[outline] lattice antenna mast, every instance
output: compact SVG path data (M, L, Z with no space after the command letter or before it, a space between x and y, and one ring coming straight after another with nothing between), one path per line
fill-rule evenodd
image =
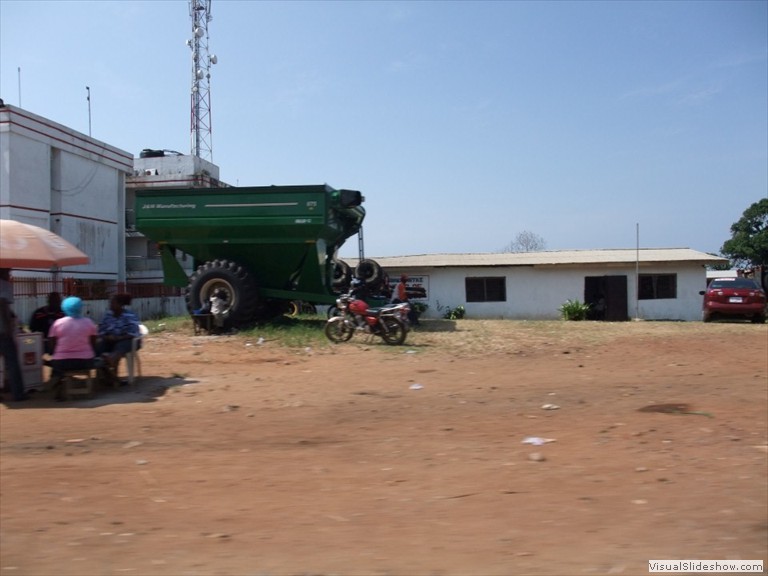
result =
M208 45L209 41L208 24L212 20L211 11L211 0L189 0L189 7L192 24L192 38L186 41L192 52L191 119L191 154L212 161L212 134L210 92L211 66L217 63L217 57L209 53Z

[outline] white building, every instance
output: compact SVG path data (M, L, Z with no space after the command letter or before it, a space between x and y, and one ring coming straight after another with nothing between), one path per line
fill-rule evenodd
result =
M87 282L102 281L121 282L125 280L125 179L133 170L133 158L130 153L17 107L6 105L0 107L0 218L17 220L51 230L77 246L91 257L88 265L68 267L65 273ZM40 276L40 270L14 270L15 277Z
M428 297L420 301L428 305L424 317L439 318L447 310L462 305L468 318L539 319L559 319L559 308L568 300L595 304L602 296L607 304L604 319L619 321L635 318L650 320L700 320L702 301L699 291L705 289L707 284L706 266L727 264L727 259L689 249L676 249L573 250L519 253L457 254L440 254L373 258L388 273L392 284L404 273L409 277L409 286L424 288ZM350 259L346 261L353 268L358 262Z
M184 314L184 297L166 296L173 291L163 288L160 261L153 257L150 241L133 230L133 192L144 180L147 186L181 187L218 185L218 167L198 158L175 154L160 158L135 159L130 153L20 108L2 104L0 108L0 218L29 223L55 232L90 256L89 265L69 266L60 270L14 269L15 309L20 318L26 319L34 309L45 303L48 292L76 293L86 298L86 311L99 318L106 308L108 296L119 290L126 290L135 296L133 306L142 318L162 314ZM134 281L142 285L128 286Z

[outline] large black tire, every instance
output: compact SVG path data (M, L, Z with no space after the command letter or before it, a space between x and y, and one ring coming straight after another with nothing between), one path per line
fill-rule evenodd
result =
M385 323L387 330L381 329L381 337L388 345L402 345L406 339L407 333L407 329L404 323L398 318L390 316L387 316L381 319L381 322Z
M248 270L234 262L225 260L216 260L207 262L199 267L190 278L186 293L186 303L190 312L200 309L210 298L216 289L223 289L227 295L228 306L224 322L224 329L235 328L251 324L254 320L259 303L256 281L252 274Z
M336 260L334 263L332 284L335 290L342 291L346 289L349 285L351 280L351 270L348 264L342 260Z
M291 317L295 317L301 314L308 315L317 315L317 309L315 305L311 303L298 300L294 300L286 303L284 315L285 314Z
M335 343L345 342L351 339L354 333L354 329L347 324L344 317L340 316L336 316L329 319L326 323L324 329L324 333L329 340Z
M381 280L383 276L383 272L380 266L376 261L368 259L362 259L355 268L355 276L365 284L370 287L378 284Z
M285 315L291 317L296 317L301 313L301 309L302 303L296 300L287 302L286 307Z

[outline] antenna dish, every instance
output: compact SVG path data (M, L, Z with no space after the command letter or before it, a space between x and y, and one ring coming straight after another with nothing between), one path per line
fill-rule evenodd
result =
M199 27L194 29L194 33L197 38L201 38L204 34L204 30L201 28Z
M218 60L216 55L212 55L210 59L211 64L212 64L216 65Z

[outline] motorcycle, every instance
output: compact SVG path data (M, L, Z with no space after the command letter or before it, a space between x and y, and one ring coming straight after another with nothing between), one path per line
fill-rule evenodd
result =
M380 308L372 308L362 299L355 298L352 291L340 296L336 302L336 315L328 319L325 325L324 331L327 338L333 342L338 343L349 341L356 332L380 336L388 345L400 345L404 343L408 330L407 316L409 311L409 305L405 303L388 305Z

